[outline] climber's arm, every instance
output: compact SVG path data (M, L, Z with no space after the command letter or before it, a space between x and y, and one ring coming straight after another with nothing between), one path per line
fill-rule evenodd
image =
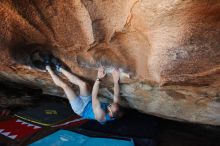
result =
M117 69L115 69L112 73L114 85L114 93L113 102L118 103L120 102L120 92L119 81L120 77L119 70Z
M105 112L102 110L100 102L98 99L97 94L98 96L98 92L100 81L96 80L96 81L93 87L92 94L92 105L93 111L95 115L95 119L99 121L104 121L105 119Z
M99 67L97 79L94 84L92 91L92 105L93 111L95 115L95 119L99 121L104 121L105 119L105 112L102 110L100 102L98 99L98 92L100 84L101 79L105 76L104 69L101 67L100 69Z

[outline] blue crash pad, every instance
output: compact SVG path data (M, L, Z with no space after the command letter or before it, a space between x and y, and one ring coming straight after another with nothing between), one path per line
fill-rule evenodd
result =
M48 136L33 143L28 146L74 146L72 145L77 146L134 146L133 140L132 139L124 140L119 139L105 138L91 137L87 136L74 132L66 130L60 130Z

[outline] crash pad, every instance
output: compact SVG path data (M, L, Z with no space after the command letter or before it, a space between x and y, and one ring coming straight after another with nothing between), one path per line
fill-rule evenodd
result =
M48 136L33 143L28 146L40 146L44 145L49 146L70 146L74 145L81 146L134 146L133 140L131 139L124 140L120 139L107 138L91 137L78 133L66 130L60 130Z
M37 125L21 120L22 119L12 118L14 119L3 120L5 121L0 121L0 134L12 140L22 140L26 138L27 138L41 129L41 127Z
M75 127L73 128L81 126L89 121L86 119L81 118L83 117L77 116L72 116L72 118L68 119L68 120L56 125L50 126L53 127L64 128L71 127Z
M50 126L55 125L61 123L66 120L74 116L79 116L75 114L68 103L63 102L59 102L51 100L47 101L42 101L36 105L37 106L27 108L16 113L15 116L16 116L22 119L45 126Z

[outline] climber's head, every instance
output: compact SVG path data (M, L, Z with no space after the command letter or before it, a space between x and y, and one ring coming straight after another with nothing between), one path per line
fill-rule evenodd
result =
M111 118L120 118L124 115L124 111L122 107L120 105L116 103L111 103L113 104L109 104L107 108L108 113Z

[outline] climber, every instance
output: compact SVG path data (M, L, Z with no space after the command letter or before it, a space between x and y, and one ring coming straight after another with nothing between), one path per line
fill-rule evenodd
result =
M86 119L93 119L99 121L100 123L104 123L107 121L114 120L115 118L119 118L123 115L123 111L120 105L119 106L120 99L119 90L120 92L119 85L119 70L115 68L112 74L113 79L114 83L114 94L113 103L108 105L108 104L100 102L97 97L100 84L102 80L105 76L106 75L103 67L99 67L97 77L92 90L92 94L88 89L88 85L78 77L66 70L63 66L58 63L60 62L57 62L53 65L55 65L55 71L61 73L72 83L79 86L80 92L79 96L76 95L76 94L71 87L60 79L55 73L51 64L50 63L46 65L46 69L49 73L53 80L55 84L63 89L69 101L74 112L79 115Z

